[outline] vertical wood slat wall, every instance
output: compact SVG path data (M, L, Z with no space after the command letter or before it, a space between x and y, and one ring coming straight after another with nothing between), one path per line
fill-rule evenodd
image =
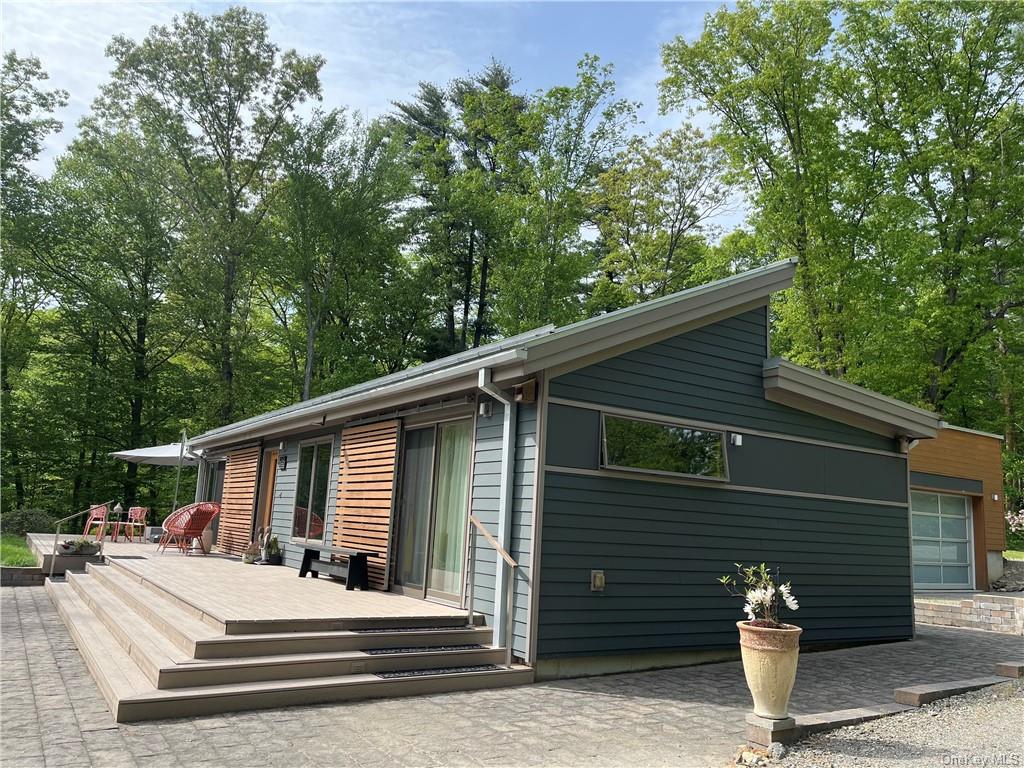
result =
M376 552L378 556L368 558L369 582L372 588L384 590L388 587L389 562L388 557L400 423L395 420L347 428L342 432L336 508L333 530L333 546Z
M240 555L252 540L252 518L257 488L260 447L254 446L227 454L219 520L217 544L221 551L233 554Z

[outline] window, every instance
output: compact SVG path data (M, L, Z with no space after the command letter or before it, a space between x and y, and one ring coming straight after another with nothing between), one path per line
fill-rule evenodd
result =
M331 468L332 442L305 444L300 447L296 494L293 512L292 537L322 541L324 534L327 503L327 494Z
M727 478L724 442L724 433L676 425L603 414L603 465L610 468L722 479Z

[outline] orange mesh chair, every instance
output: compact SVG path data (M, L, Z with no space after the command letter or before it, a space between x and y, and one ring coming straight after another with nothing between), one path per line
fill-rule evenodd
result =
M220 512L220 504L212 502L199 502L179 509L172 513L163 523L164 532L159 543L159 551L165 551L168 545L172 543L184 554L188 554L191 549L193 541L198 540L204 554L209 554L202 542L202 533L210 523Z
M103 539L107 525L108 509L107 505L100 505L92 507L83 532L83 537L87 537L90 533L92 526L97 525L98 527L96 538L97 542Z
M117 541L122 531L128 541L134 542L133 533L137 531L140 539L144 539L146 520L149 510L148 508L136 506L129 508L127 520L123 522L119 521L115 523L114 536L114 541Z

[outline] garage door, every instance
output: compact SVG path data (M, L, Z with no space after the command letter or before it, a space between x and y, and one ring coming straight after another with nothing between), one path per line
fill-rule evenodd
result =
M911 495L914 586L918 589L973 589L971 575L971 533L970 506L968 497L915 491Z

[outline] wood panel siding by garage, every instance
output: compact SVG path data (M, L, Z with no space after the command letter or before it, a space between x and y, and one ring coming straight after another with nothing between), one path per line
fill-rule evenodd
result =
M217 542L220 551L240 555L252 540L252 519L255 501L260 453L259 445L227 454Z
M949 428L941 430L936 438L919 442L910 452L910 468L912 473L923 473L982 482L982 501L984 509L984 540L988 551L1002 551L1005 547L1004 508L1004 496L1001 453L1002 441L998 438ZM979 530L975 530L976 539L980 539ZM998 494L998 500L993 500L993 494Z
M369 580L372 588L387 590L389 566L388 560L400 422L395 420L347 428L342 433L337 491L337 502L333 530L333 545L340 547L376 552L377 556L368 559Z

